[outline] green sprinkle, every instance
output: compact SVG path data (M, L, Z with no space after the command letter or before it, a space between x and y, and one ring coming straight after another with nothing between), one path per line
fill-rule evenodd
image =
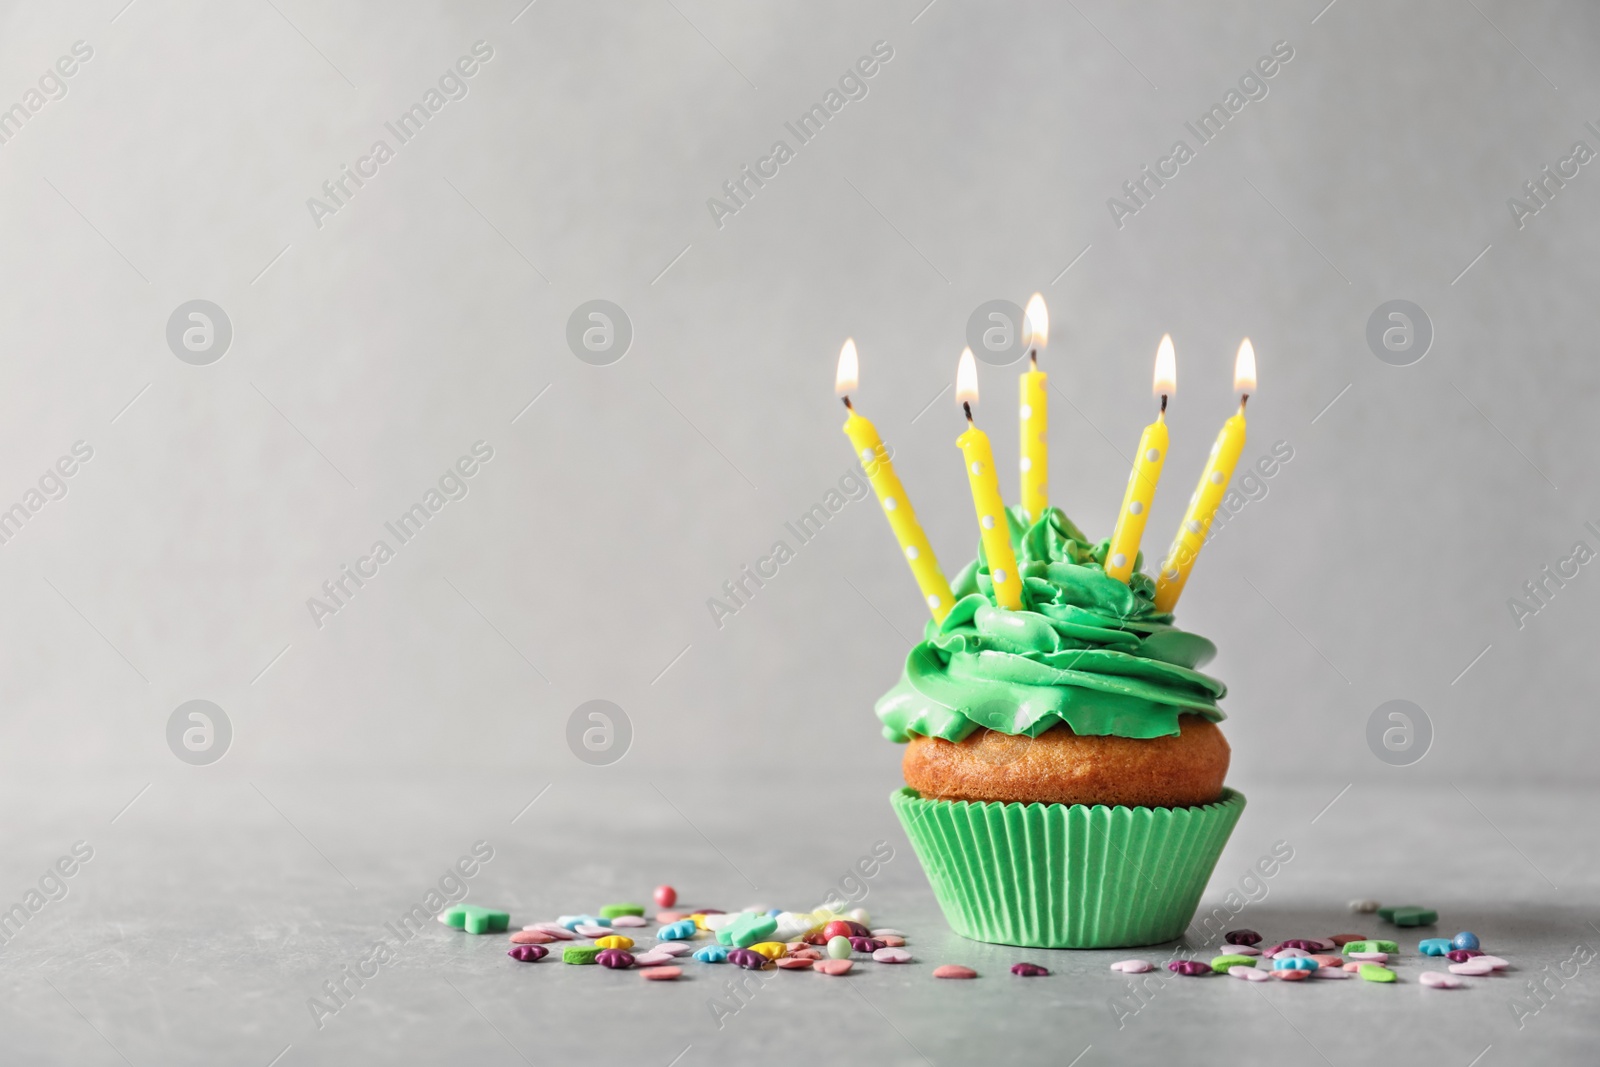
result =
M1396 979L1395 972L1382 965L1373 963L1364 963L1359 968L1358 974L1360 978L1367 981L1385 983L1393 983Z
M1382 952L1390 954L1399 953L1399 948L1396 942L1389 940L1376 939L1363 941L1350 942L1343 946L1343 950L1347 953L1352 952Z
M453 906L445 910L441 917L449 925L469 933L480 934L506 931L509 923L509 913L479 906L462 904Z
M591 965L596 963L596 959L602 949L593 945L573 945L564 948L562 958L564 964L585 965Z
M717 931L716 937L719 943L726 946L742 948L766 940L777 928L776 918L760 913L748 912L742 914L739 919Z
M624 916L641 916L645 915L645 909L642 905L627 903L603 905L599 913L600 917L611 919Z
M1432 925L1437 922L1438 916L1435 910L1412 906L1392 908L1392 916L1388 917L1389 921L1398 926L1405 927L1411 927L1425 925Z
M1385 921L1393 922L1394 913L1398 910L1396 907L1391 906L1389 907L1381 907L1376 910L1380 918Z
M1227 973L1232 967L1239 966L1255 967L1256 962L1255 958L1236 954L1225 954L1215 958L1209 963L1214 972Z

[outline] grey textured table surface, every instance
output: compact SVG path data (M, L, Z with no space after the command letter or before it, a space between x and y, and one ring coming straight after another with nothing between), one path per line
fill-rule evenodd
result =
M808 776L807 794L765 787L756 777L683 771L626 781L598 772L566 778L248 780L196 771L140 782L8 784L4 841L7 905L23 897L55 859L83 840L94 853L0 950L6 1062L91 1064L622 1063L657 1066L752 1062L1003 1063L1433 1063L1448 1067L1595 1062L1600 984L1592 962L1533 1001L1525 983L1600 941L1599 874L1593 791L1511 791L1473 786L1419 789L1357 785L1346 792L1240 785L1251 800L1206 893L1214 905L1277 840L1294 853L1236 919L1272 938L1394 930L1344 907L1356 895L1437 907L1439 929L1406 931L1397 986L1352 981L1257 985L1219 979L1160 982L1140 1007L1106 964L1133 954L1165 962L1175 946L1080 953L976 945L950 934L885 799L892 783ZM679 983L648 983L629 973L509 960L505 936L470 936L431 922L318 1027L308 1001L395 935L388 929L481 839L494 853L469 882L469 901L508 907L518 925L627 898L645 902L654 883L673 882L688 903L813 907L879 839L896 851L863 889L874 921L907 930L917 962L900 968L866 963L844 980L780 972L739 1005L725 989L734 969L690 962ZM1451 992L1420 987L1416 939L1470 928L1516 969ZM982 975L974 982L933 981L933 965L968 963ZM1024 981L1007 973L1022 958L1049 965L1051 977Z

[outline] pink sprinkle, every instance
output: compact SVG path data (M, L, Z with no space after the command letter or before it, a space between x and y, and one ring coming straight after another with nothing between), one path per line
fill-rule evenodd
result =
M612 921L612 926L620 928L641 928L649 925L648 921L642 916L625 915L616 917Z
M934 968L933 977L943 979L971 979L979 976L976 971L964 966L947 964Z
M541 931L522 930L510 935L510 942L514 944L546 944L556 941L554 937Z
M1421 985L1432 988L1453 989L1464 985L1461 979L1453 975L1435 971L1425 971L1420 974L1418 979Z
M1499 970L1504 969L1510 966L1509 961L1497 956L1487 954L1476 958L1481 961L1489 962L1495 970Z
M1152 971L1155 967L1151 962L1140 959L1130 959L1111 964L1110 969L1117 972L1134 974Z
M1348 957L1352 960L1359 961L1385 963L1388 958L1388 954L1383 952L1357 952L1348 952Z
M811 965L815 971L832 976L841 976L849 973L853 966L853 961L848 959L830 959L815 960Z
M645 980L656 981L673 980L682 975L682 968L678 966L651 966L643 969L639 972Z
M575 940L578 936L557 923L538 923L530 926L525 926L523 930L534 930L546 933L558 940Z
M667 964L674 960L674 956L657 948L635 956L635 966L646 967Z
M681 941L658 942L650 951L663 953L671 957L675 957L689 954L692 950L691 946Z
M898 964L911 962L912 957L909 951L901 948L883 947L872 952L872 957L875 962L887 964Z
M1269 981L1271 977L1271 973L1254 967L1239 965L1230 968L1226 973L1235 978L1253 982Z
M1459 975L1480 976L1492 973L1496 968L1491 964L1484 961L1482 957L1477 957L1463 962L1450 964L1448 969L1452 974Z

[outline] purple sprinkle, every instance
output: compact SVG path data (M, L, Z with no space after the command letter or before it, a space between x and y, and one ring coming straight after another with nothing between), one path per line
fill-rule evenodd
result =
M1212 968L1206 963L1196 960L1177 960L1169 962L1168 969L1181 975L1190 976L1202 976L1213 973Z
M635 959L633 955L626 950L615 948L608 948L600 951L596 957L596 962L601 966L612 969L628 969L634 965Z
M853 950L857 952L872 953L885 946L883 941L867 936L853 936L848 938Z
M1481 950L1461 949L1457 949L1446 953L1446 957L1452 961L1458 963L1464 962L1471 958L1484 955Z
M1323 943L1319 940L1299 939L1290 939L1280 943L1279 949L1288 948L1293 948L1311 952L1321 952Z
M768 957L746 948L729 950L726 961L744 969L756 970L765 968L770 962Z
M549 953L544 945L527 944L525 945L516 945L509 950L508 955L513 958L525 962L533 962L541 959Z
M1011 973L1018 976L1025 977L1048 976L1050 973L1048 969L1040 965L1026 962L1019 962L1011 966Z
M1257 946L1263 939L1262 935L1251 929L1241 929L1226 933L1224 939L1227 944Z

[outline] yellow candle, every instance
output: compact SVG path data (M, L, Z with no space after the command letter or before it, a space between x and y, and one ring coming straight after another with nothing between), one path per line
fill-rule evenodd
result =
M1217 438L1181 525L1158 575L1155 602L1157 610L1170 613L1180 598L1194 563L1205 542L1209 527L1222 500L1246 440L1245 404L1256 385L1255 357L1251 343L1247 337L1237 351L1234 388L1243 393L1237 414L1227 420Z
M1130 581L1168 448L1168 432L1164 422L1164 412L1168 396L1175 392L1175 355L1170 335L1164 335L1158 348L1155 371L1154 392L1161 397L1161 410L1156 421L1144 429L1111 540L1105 566L1106 574L1126 584Z
M855 411L846 395L844 401L849 413L843 428L857 455L935 621L942 621L954 604L954 596L874 425ZM852 339L847 339L841 351L835 388L841 396L857 386L859 377L857 352Z
M958 368L956 396L966 409L969 428L956 441L963 455L980 530L980 535L997 603L1001 607L1014 610L1022 608L1021 593L1022 585L1010 539L1009 524L988 437L972 423L970 405L978 399L975 362L970 348L963 351Z
M1024 318L1025 330L1029 338L1030 368L1020 376L1020 406L1019 410L1021 507L1031 521L1038 519L1048 507L1047 374L1038 371L1038 355L1048 341L1048 314L1041 294L1035 293L1028 303Z

